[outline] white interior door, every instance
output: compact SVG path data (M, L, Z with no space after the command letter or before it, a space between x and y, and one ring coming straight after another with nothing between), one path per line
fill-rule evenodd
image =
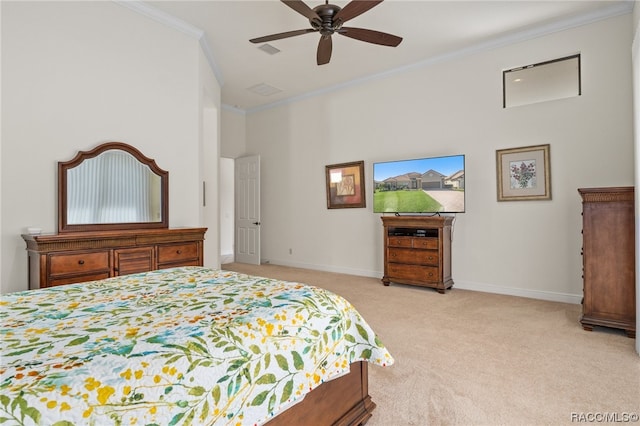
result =
M235 159L235 262L260 265L260 156L248 156Z

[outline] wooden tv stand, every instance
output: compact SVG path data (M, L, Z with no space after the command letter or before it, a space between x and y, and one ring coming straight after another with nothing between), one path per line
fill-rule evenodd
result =
M382 216L382 220L384 228L384 275L382 279L383 284L387 286L392 282L433 288L442 294L454 284L451 275L451 230L454 217L450 216Z

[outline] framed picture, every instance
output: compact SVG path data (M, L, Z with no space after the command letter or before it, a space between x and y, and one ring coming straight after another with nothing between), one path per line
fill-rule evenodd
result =
M364 160L355 162L330 165L325 166L326 181L327 209L344 208L362 208L366 206L365 197L364 168Z
M551 200L550 169L550 144L498 150L496 151L497 183L498 201L537 200Z

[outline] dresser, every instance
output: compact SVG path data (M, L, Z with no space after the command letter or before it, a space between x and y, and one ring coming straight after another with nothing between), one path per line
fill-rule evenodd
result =
M450 216L383 216L384 260L384 275L382 279L383 284L387 286L392 282L433 288L442 294L454 284L451 275L451 242L452 234L451 230L454 218Z
M583 278L583 314L580 321L584 329L591 331L595 325L621 329L630 337L635 337L636 324L635 291L635 224L634 187L613 187L611 188L582 188L577 190L582 198Z
M151 229L71 232L67 233L36 235L25 234L21 236L26 241L28 256L28 273L29 289L34 289L101 279L122 275L179 266L203 266L203 245L206 228L163 228Z

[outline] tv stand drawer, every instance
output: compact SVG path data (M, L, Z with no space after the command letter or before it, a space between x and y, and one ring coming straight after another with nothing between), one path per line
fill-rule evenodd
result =
M395 263L389 263L388 268L388 278L393 282L395 277L401 282L405 280L424 282L435 282L439 281L439 271L438 267Z
M388 250L388 261L390 262L408 264L439 266L439 256L437 250L417 250L398 248L390 248Z
M420 237L394 236L388 236L388 247L403 247L421 249L438 249L438 238Z

